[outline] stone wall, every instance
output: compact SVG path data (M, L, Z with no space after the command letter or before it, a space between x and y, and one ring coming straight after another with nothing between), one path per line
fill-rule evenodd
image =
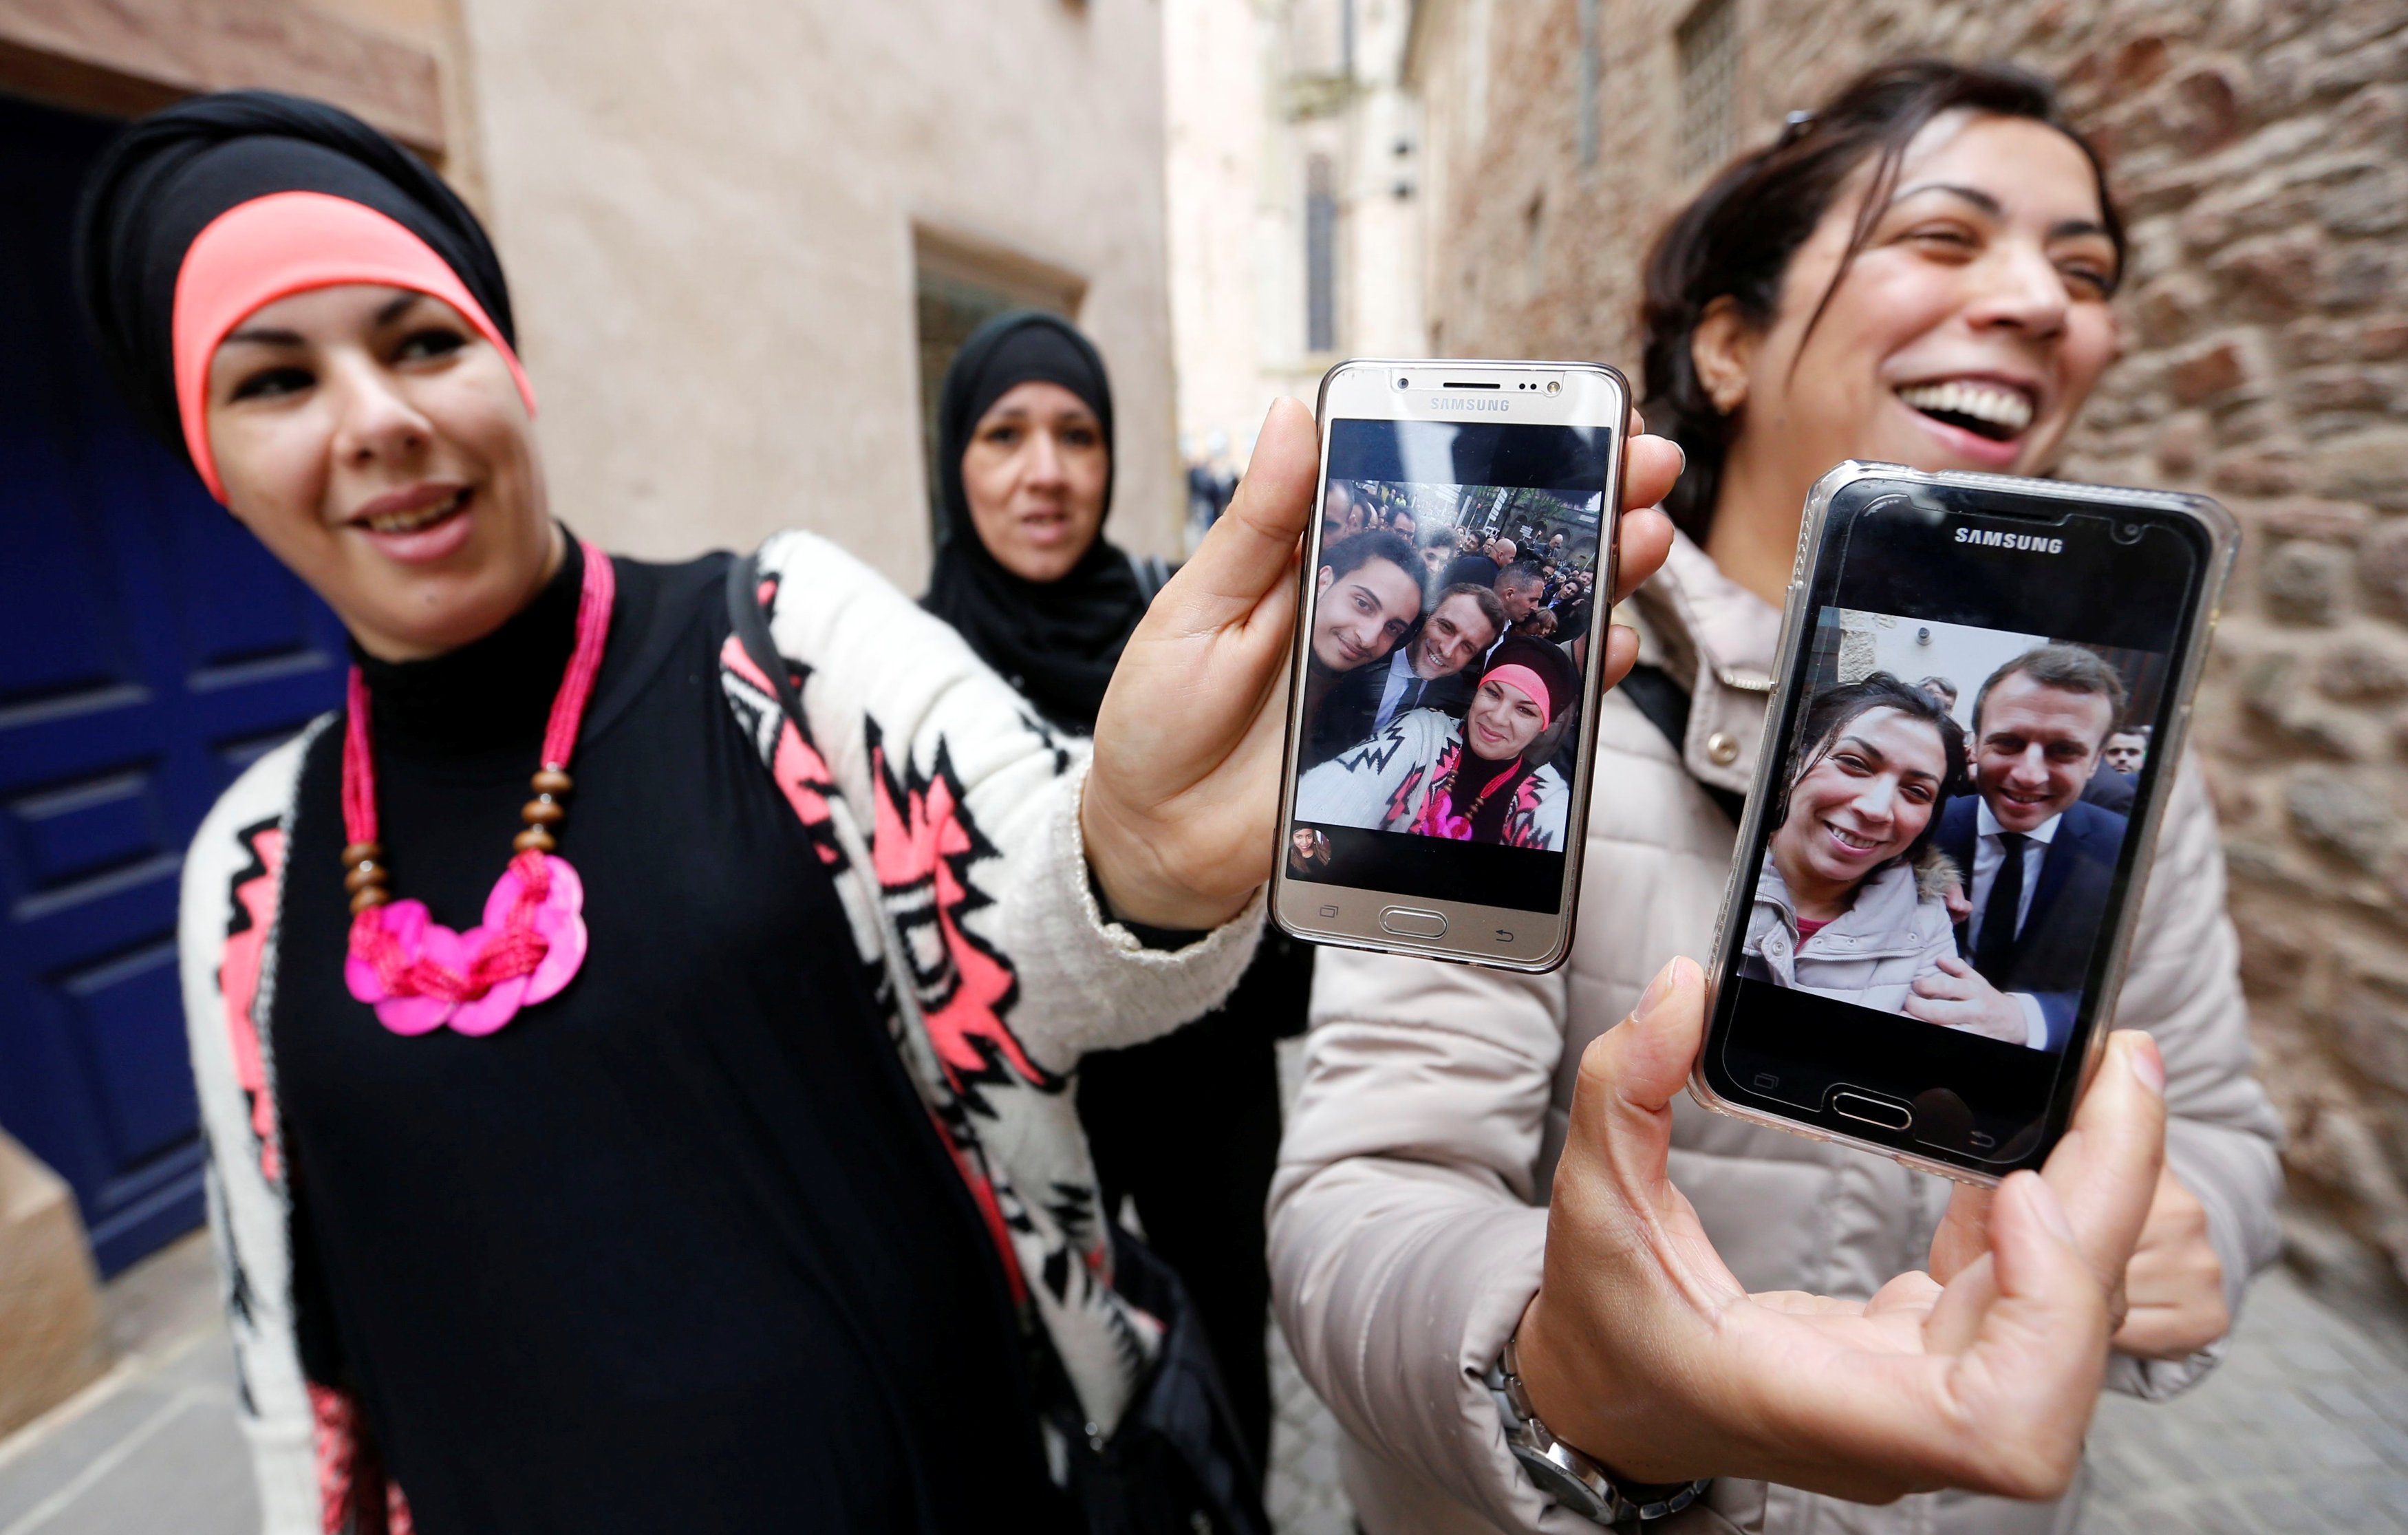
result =
M2133 234L2123 307L2128 351L2091 403L2065 466L2070 476L2208 491L2230 506L2248 530L2195 732L2223 818L2261 1069L2289 1124L2292 1186L2302 1207L2337 1217L2408 1275L2408 854L2400 823L2408 785L2408 8L2396 0L1992 1L1980 7L1916 0L1738 0L1740 51L1731 111L1739 145L1756 144L1864 64L1901 50L2010 60L2054 74L2109 156ZM1600 0L1598 152L1579 161L1580 0L1426 0L1416 24L1414 71L1428 114L1430 307L1434 344L1448 353L1596 357L1635 370L1636 271L1647 240L1700 178L1681 171L1683 86L1677 31L1693 0Z

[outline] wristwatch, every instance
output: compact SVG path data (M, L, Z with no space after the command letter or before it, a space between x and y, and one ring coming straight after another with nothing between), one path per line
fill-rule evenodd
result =
M1711 1485L1711 1479L1659 1485L1639 1485L1622 1481L1587 1456L1556 1439L1531 1408L1519 1371L1515 1339L1509 1339L1499 1358L1490 1366L1485 1382L1498 1408L1509 1447L1541 1489L1564 1508L1598 1525L1631 1530L1681 1512L1696 1501Z

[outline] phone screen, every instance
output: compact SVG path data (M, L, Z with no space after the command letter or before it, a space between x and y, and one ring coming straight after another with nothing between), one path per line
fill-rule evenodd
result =
M1331 422L1303 627L1302 715L1284 861L1288 879L1533 912L1560 911L1593 620L1611 597L1603 500L1616 449L1610 427L1343 419Z
M2071 1101L2135 869L2139 825L2172 771L2151 742L2165 736L2181 702L2172 693L2213 552L2197 523L2172 510L1870 478L1836 492L1810 580L1810 625L1794 652L1766 749L1776 753L1754 845L1746 849L1726 924L1723 986L1705 1062L1711 1086L1728 1098L1866 1139L2004 1171L2043 1151Z

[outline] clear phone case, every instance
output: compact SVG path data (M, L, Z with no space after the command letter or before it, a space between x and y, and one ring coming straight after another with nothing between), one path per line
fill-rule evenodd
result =
M2166 764L2179 763L2198 685L2238 546L2240 526L2226 509L2211 498L2187 494L1952 471L1936 472L1850 460L1818 480L1806 505L1784 611L1774 674L1777 681L1756 779L1747 799L1705 980L1708 1019L1717 1019L1717 1001L1735 973L1739 952L1730 928L1741 890L1747 887L1748 851L1758 847L1784 754L1773 744L1787 738L1800 702L1799 659L1817 619L1811 599L1817 563L1827 553L1828 516L1841 491L1866 480L1899 482L1945 497L1955 489L2000 491L2096 509L2122 506L2188 519L2203 536L2210 553L2201 566L2194 620L2177 639L2166 694L2175 700L2163 739L2151 740L2152 759ZM2172 794L2160 791L2126 834L2138 839L2136 859L2108 949L2103 980L2086 1000L2083 1054L2073 1102L2097 1069L2108 1031L2096 1021L2118 992L2143 896L2159 823ZM1707 1060L1719 1037L1712 1028L1688 1080L1691 1095L1701 1106L1733 1118L1870 1152L1955 1181L1994 1185L2002 1175L1734 1101L1715 1091L1707 1079ZM2035 1166L2057 1138L2053 1132L2028 1161Z

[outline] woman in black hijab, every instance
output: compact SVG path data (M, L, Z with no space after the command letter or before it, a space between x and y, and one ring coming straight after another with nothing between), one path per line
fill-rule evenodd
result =
M1101 536L1111 487L1112 406L1103 363L1087 337L1058 316L1025 309L991 319L969 337L948 372L939 405L938 466L947 534L923 606L950 623L1059 729L1089 735L1114 666L1161 578L1143 579L1125 553ZM1267 1463L1271 1409L1264 1346L1268 1298L1264 1211L1281 1129L1273 1040L1302 1031L1311 977L1311 949L1272 932L1223 1009L1148 1045L1090 1055L1080 1069L1079 1104L1109 1213L1131 1200L1148 1243L1182 1272L1258 1470Z
M1043 311L1019 310L989 320L969 337L948 371L939 404L938 465L945 528L924 607L952 625L1057 727L1091 735L1114 666L1150 595L1125 553L1099 535L1112 484L1113 411L1105 368L1092 343L1069 323Z

